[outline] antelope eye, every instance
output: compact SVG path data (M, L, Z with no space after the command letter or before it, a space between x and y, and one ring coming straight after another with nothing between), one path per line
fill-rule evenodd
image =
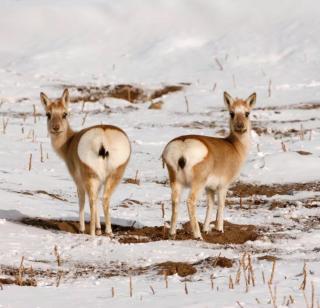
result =
M232 118L234 118L235 114L234 112L230 112L231 119Z
M245 115L247 117L249 117L250 113L251 112L246 112Z
M50 120L51 118L51 114L50 113L46 113L47 119Z
M62 117L63 117L64 120L66 118L68 114L65 112L64 112Z

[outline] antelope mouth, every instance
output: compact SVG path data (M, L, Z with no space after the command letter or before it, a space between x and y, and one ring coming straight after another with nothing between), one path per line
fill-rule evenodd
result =
M55 136L59 135L64 131L50 131L50 134L55 135Z
M245 129L235 129L235 132L241 134L243 134L247 132L247 131L246 127Z

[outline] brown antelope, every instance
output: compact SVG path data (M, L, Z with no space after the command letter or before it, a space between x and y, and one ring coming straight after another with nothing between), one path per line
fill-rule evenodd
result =
M207 209L203 227L203 232L208 233L210 230L210 223L215 194L218 200L218 206L216 218L215 229L223 233L223 212L225 204L226 193L229 185L233 182L240 172L241 167L245 160L249 149L251 125L249 117L250 112L254 105L256 100L256 94L254 93L245 100L239 99L234 99L226 92L224 92L224 101L229 111L230 117L229 123L230 131L229 136L225 138L219 138L197 135L187 135L178 137L170 141L166 146L163 152L162 157L165 164L167 166L172 194L172 211L171 224L169 234L171 238L175 238L177 218L179 207L181 190L185 187L190 188L190 192L187 199L187 204L192 232L195 239L202 239L199 226L196 215L196 202L201 191L205 189L207 198Z
M107 235L112 235L111 220L109 210L110 196L121 179L131 154L131 147L127 135L118 127L107 125L100 125L89 127L77 132L73 131L70 127L68 121L68 114L69 92L65 89L61 98L53 101L48 98L44 93L40 94L41 101L44 107L47 118L47 126L53 148L57 153L65 162L70 173L77 187L78 197L79 201L80 233L84 233L85 229L84 215L85 195L87 193L89 199L90 209L90 235L100 235L101 231L100 218L96 204L98 199L98 194L103 185L103 205L105 221L105 231Z

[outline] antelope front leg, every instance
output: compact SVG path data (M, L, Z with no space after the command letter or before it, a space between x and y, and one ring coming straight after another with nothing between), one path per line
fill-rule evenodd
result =
M84 233L85 231L84 211L85 201L85 192L83 188L79 187L77 187L78 198L79 202L79 226L80 224L79 231L80 233Z
M223 232L223 214L225 203L225 201L227 189L223 188L219 188L217 193L218 197L218 207L217 211L216 220L215 229L221 232Z
M212 189L208 189L206 190L207 202L207 207L206 214L203 227L203 232L208 233L210 230L210 224L214 202L215 191L211 190Z
M196 239L202 240L202 237L197 219L196 210L197 203L197 199L199 192L199 188L194 188L192 187L189 195L187 201L188 210L193 237Z
M172 212L170 228L169 234L169 238L174 239L175 239L176 233L176 228L177 220L179 209L180 199L181 189L181 185L176 182L175 182L171 184L172 194L171 193L172 203Z

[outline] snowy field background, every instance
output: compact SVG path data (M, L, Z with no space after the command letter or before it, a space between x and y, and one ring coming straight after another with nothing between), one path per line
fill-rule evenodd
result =
M319 228L320 182L320 6L317 1L181 1L133 1L71 0L67 1L31 0L1 0L0 5L0 250L1 279L9 276L3 269L10 267L18 268L24 256L24 267L56 273L61 269L70 273L80 266L89 269L87 275L77 277L65 275L56 288L56 276L37 277L38 287L24 287L4 284L0 294L0 307L53 307L84 306L197 307L269 307L276 306L306 307L306 302L301 287L303 264L307 262L307 282L305 294L310 307L316 307L320 292L320 233ZM70 85L71 98L82 94L76 88L112 86L130 84L149 94L168 85L183 85L182 90L154 99L163 102L161 110L149 109L151 100L131 102L106 96L94 102L71 104L71 126L76 129L102 123L119 126L126 131L132 143L133 153L124 178L135 178L138 169L139 185L122 182L112 197L112 222L124 226L161 226L170 219L170 192L160 158L164 146L173 137L183 134L194 134L223 136L226 132L228 115L224 108L222 94L226 89L231 95L244 98L257 91L257 108L252 113L253 126L251 151L239 180L244 185L258 185L260 192L243 196L243 206L235 192L229 194L224 219L235 224L252 224L258 227L260 234L257 240L238 245L232 244L221 245L194 241L155 241L133 244L121 243L117 240L43 229L21 223L22 218L78 220L77 192L63 162L53 153L46 129L46 119L38 96L42 90L50 97L60 96L65 85ZM140 275L132 274L133 296L129 294L129 268L145 267L168 261L193 263L220 255L235 261L232 268L210 267L183 278L176 274L168 277L168 289L163 276L152 270ZM251 253L257 283L246 291L244 276L232 290L228 279L236 277L239 259L244 252ZM276 303L272 303L268 284L263 282L262 271L269 280L273 262L257 259L265 255L278 257L271 290L277 293ZM125 273L108 278L100 274L120 267L122 261ZM63 262L62 268L58 268L53 250L56 244ZM180 223L188 222L188 217L185 204L181 204ZM204 220L205 208L203 197L198 208L199 222ZM311 286L313 282L315 293L314 306L311 306ZM214 275L214 290L211 289L210 275ZM43 163L40 156L40 143L43 149ZM33 164L29 172L30 153ZM166 211L163 219L161 203ZM85 216L89 218L88 205Z

